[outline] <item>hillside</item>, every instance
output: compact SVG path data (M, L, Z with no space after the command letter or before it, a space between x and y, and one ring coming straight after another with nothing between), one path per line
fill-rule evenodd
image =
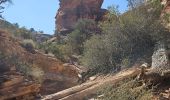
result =
M27 29L24 27L20 27L19 24L16 23L12 24L10 22L0 19L0 28L1 30L5 30L15 37L22 40L25 39L31 39L38 43L40 43L44 42L49 39L53 37L51 35L42 33L37 31L32 28L31 29Z
M170 100L170 31L167 25L169 22L169 0L127 0L129 9L123 14L116 5L109 6L107 10L101 8L104 0L59 0L59 8L55 18L56 30L55 35L44 34L43 31L37 31L33 28L29 29L25 27L20 27L17 23L13 24L7 21L0 19L0 100ZM0 0L0 14L1 16L1 10L5 9L1 5L4 1ZM47 24L46 28L50 28Z
M11 34L8 33L4 31L0 31L0 48L1 56L6 58L5 62L2 61L5 59L0 59L1 63L1 65L0 67L2 72L1 73L2 75L8 72L9 74L14 68L15 70L14 71L23 73L25 75L32 75L30 76L34 78L33 79L37 80L41 79L42 84L41 85L41 93L46 94L53 93L75 85L77 81L77 70L73 67L64 67L62 62L59 60L55 58L49 56L45 54L41 53L37 51L33 53L30 52L26 50L20 45L21 41L18 40L12 37ZM30 70L34 71L36 72L31 74ZM22 94L18 96L22 96L26 94ZM17 86L18 89L21 86ZM54 89L54 86L58 86L56 87ZM4 84L3 82L0 84ZM43 77L43 79L40 78Z

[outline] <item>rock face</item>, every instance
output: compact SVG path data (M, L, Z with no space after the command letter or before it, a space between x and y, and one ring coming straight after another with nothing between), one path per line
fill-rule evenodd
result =
M12 72L8 71L10 72L4 73L5 74L1 75L0 80L0 100L16 100L14 99L21 100L34 100L36 99L36 95L40 92L40 84L38 84L32 81L27 79L22 76L22 74L16 72Z
M78 19L82 19L84 18L89 19L93 19L97 21L101 20L103 15L107 12L106 11L105 9L101 9L102 4L104 0L59 0L60 2L60 7L56 16L56 28L57 32L62 33L68 33L73 30L74 25L75 25L78 20Z
M43 70L44 74L43 79L44 80L41 85L41 91L40 89L41 94L47 94L54 93L59 91L73 86L77 84L77 73L78 73L76 69L72 67L63 66L63 63L59 60L50 56L37 51L34 53L29 52L24 49L20 44L21 44L20 41L12 37L11 34L4 31L0 30L0 57L1 59L1 54L5 55L8 57L14 56L16 60L17 58L19 62L33 63L30 65L33 65ZM10 71L10 69L12 69L13 64L10 64L13 62L9 62L5 63L4 62L0 60L0 77L4 75L5 75L5 73ZM12 90L11 94L15 94L16 92ZM2 100L1 97L1 95L0 96L0 100ZM19 88L20 86L20 85L16 87ZM17 55L17 57L16 57L13 55ZM5 91L4 95L6 93ZM4 96L3 94L2 97ZM5 65L7 66L4 66ZM1 94L1 91L0 93Z

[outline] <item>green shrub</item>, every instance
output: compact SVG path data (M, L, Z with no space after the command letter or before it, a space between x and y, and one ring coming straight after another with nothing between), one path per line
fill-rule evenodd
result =
M124 68L126 68L130 66L130 62L132 62L128 59L130 58L124 58L121 63L121 66Z
M1 74L7 72L5 71L9 71L12 64L9 64L12 62L9 61L9 57L8 56L4 54L0 51L0 72Z
M113 62L111 61L113 61L112 54L113 53L112 50L112 46L106 44L108 43L103 39L103 37L99 35L95 35L91 37L91 39L86 41L84 45L85 51L84 49L84 54L81 60L81 63L85 66L91 69L96 69L96 71L103 72L104 72L104 73L109 71L114 67L115 63Z
M44 72L41 68L33 66L31 69L31 73L30 74L37 82L42 83L43 81Z
M17 33L19 36L20 37L24 39L33 39L32 35L34 34L32 33L27 29L24 27L20 28L17 32Z
M41 68L37 67L36 66L32 64L26 63L19 61L17 61L15 67L16 65L16 70L21 73L24 74L25 77L30 77L31 75L31 78L35 81L39 83L42 83L43 81L44 72Z
M33 64L33 61L29 62L25 61L19 57L20 56L14 54L10 55L4 55L4 53L1 57L0 55L0 68L3 67L8 68L7 72L8 71L10 71L11 67L15 67L16 71L22 73L25 77L30 79L30 77L36 81L36 82L41 83L43 80L44 71L40 68ZM3 62L3 66L1 66L2 63L1 62ZM1 55L1 51L0 54ZM1 71L3 71L2 69Z
M64 61L64 56L62 48L63 48L63 44L59 44L59 43L54 42L52 43L48 43L46 46L46 50L49 52L53 53L55 56L57 58L63 61Z
M97 25L95 21L94 20L86 19L82 19L78 20L78 21L74 28L74 31L72 32L67 36L68 38L67 37L65 48L66 46L66 52L67 50L66 54L73 55L81 55L83 52L84 48L83 43L88 39L94 34L97 34L99 30Z
M103 69L100 71L104 71L112 69L116 69L116 66L122 64L126 66L124 67L127 67L146 55L152 55L154 49L154 45L155 45L157 41L167 40L169 36L170 36L168 31L164 27L159 19L160 14L159 10L155 10L148 12L148 6L139 6L141 7L132 10L122 15L116 11L114 7L110 7L110 9L113 8L113 12L112 10L106 17L105 21L100 23L100 26L103 34L99 35L95 35L89 39L84 43L84 50L82 59L81 63L85 66L92 68Z
M65 57L66 53L65 55L65 49L66 51L64 43L60 43L60 41L56 41L54 42L48 42L47 44L47 42L40 44L38 44L38 49L43 50L44 50L45 54L52 53L56 58L61 60L64 61L65 61Z
M10 55L5 55L4 53L0 52L0 70L1 74L2 74L11 70L12 67L15 67L16 71L21 73L26 77L30 79L30 77L36 81L36 82L41 83L43 80L44 73L43 69L40 69L42 68L35 66L37 65L32 64L33 61L29 62L26 62L17 55L14 54Z
M15 66L17 71L23 73L21 74L25 74L23 75L27 77L31 75L31 70L32 72L31 67L29 64L21 62L16 60L16 65Z
M31 71L31 67L30 64L24 62L18 57L19 56L14 54L10 55L6 55L0 52L0 67L8 68L7 72L8 71L10 71L11 67L15 67L17 69L15 70L24 74L24 76L28 77L29 76ZM1 71L3 71L2 68Z
M24 47L27 51L34 52L34 50L36 46L33 40L29 39L24 39L26 40L23 40L21 44L23 48Z

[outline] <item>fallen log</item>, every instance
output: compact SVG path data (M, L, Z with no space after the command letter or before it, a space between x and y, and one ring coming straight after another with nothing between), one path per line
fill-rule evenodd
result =
M114 76L107 79L94 81L93 82L85 83L81 85L76 86L65 90L57 93L55 94L49 95L44 97L42 100L83 100L84 98L89 97L92 95L97 93L98 89L99 89L108 85L117 85L115 84L125 79L135 77L140 73L140 69L134 68L121 72Z
M60 92L50 95L47 96L43 99L41 100L45 100L54 99L54 98L58 100L59 99L63 98L67 96L81 91L91 87L92 86L98 83L94 82L91 82L91 83L84 84L77 86L64 90L61 92Z

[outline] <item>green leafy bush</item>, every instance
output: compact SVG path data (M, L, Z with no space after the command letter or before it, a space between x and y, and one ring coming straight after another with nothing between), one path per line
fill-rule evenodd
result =
M55 55L55 57L63 61L64 61L64 56L63 52L62 48L63 50L63 45L61 44L55 43L51 43L48 45L48 49L47 50Z
M33 53L34 53L34 48L35 50L36 45L33 40L29 39L24 39L26 40L23 40L21 44L22 46L23 47L27 50Z
M15 66L17 71L22 73L23 74L27 77L30 75L32 70L31 71L31 66L29 64L21 62L16 60L16 65Z
M65 61L65 53L64 55L65 51L65 48L64 50L65 46L64 43L61 43L58 41L54 42L46 42L38 45L39 47L38 48L42 50L45 50L43 51L47 54L52 53L56 58L61 60L64 61Z
M94 34L97 34L99 30L99 29L95 21L94 20L86 19L80 19L75 26L74 31L70 33L67 37L68 37L66 41L66 45L65 46L68 52L66 52L67 54L72 55L74 54L79 55L83 53L84 48L83 43L88 39Z
M91 69L95 69L99 71L100 72L106 72L110 71L115 64L116 63L112 62L113 60L112 56L113 52L112 46L111 46L106 43L108 42L104 40L102 36L98 35L95 35L94 37L93 35L89 41L88 39L84 45L85 50L84 51L84 55L81 60L82 64L85 66L89 67Z

